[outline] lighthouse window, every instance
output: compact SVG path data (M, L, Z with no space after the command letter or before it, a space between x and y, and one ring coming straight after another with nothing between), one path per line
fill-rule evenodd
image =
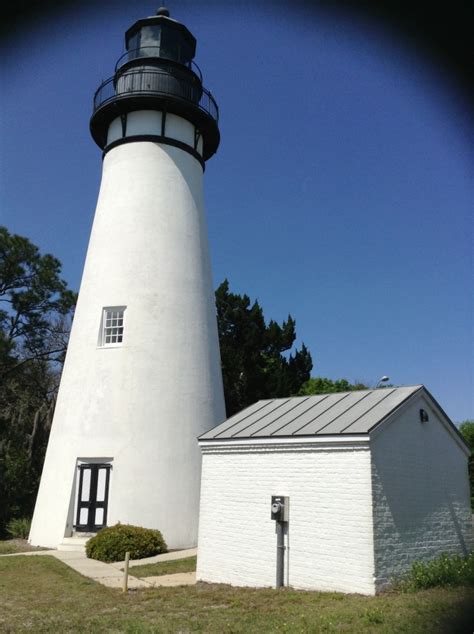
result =
M120 344L123 342L124 322L124 315L125 307L111 307L104 309L103 313L100 345L107 346Z
M154 57L161 56L160 51L161 27L157 26L149 26L141 28L140 39L140 56L150 56Z

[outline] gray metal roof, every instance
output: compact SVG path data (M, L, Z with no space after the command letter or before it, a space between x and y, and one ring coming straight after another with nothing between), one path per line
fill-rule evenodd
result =
M283 437L366 434L415 393L423 389L422 385L389 388L317 395L263 400L257 402L200 436L199 440L220 440L244 438L274 438Z

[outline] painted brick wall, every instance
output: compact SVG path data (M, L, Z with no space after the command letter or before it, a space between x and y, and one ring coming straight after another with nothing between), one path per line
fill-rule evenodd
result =
M377 589L381 588L394 577L408 569L415 560L429 560L444 552L465 554L471 546L472 531L467 464L467 457L426 398L421 397L409 407L372 440L372 459L374 506L374 536ZM429 414L429 421L423 424L419 420L419 408L425 409Z
M296 588L365 593L374 593L370 454L367 445L353 445L334 449L298 446L248 448L244 451L203 448L203 460L197 577L204 581L254 587L275 585L276 536L274 523L270 518L270 495L290 495L290 520L287 538L286 582Z

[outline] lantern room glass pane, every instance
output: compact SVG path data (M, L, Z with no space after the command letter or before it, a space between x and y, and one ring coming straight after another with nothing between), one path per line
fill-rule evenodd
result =
M145 26L140 31L140 41L139 45L140 49L140 57L152 56L156 57L161 55L160 51L161 37L161 27L157 24L152 26Z
M192 49L188 42L181 32L173 28L163 29L161 44L161 56L178 62L184 64L188 64L192 58Z
M131 37L130 38L127 43L127 50L132 51L139 48L140 44L140 33L138 32Z

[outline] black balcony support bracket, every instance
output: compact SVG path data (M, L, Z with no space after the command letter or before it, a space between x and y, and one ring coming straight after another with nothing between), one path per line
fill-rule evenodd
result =
M122 138L124 138L126 137L127 125L127 115L125 114L121 114L120 117L121 117L122 133Z
M167 113L166 110L163 110L162 112L161 127L161 136L164 137L166 136L166 117Z
M195 127L194 144L194 148L197 152L198 149L198 146L201 135L200 131L196 128Z

